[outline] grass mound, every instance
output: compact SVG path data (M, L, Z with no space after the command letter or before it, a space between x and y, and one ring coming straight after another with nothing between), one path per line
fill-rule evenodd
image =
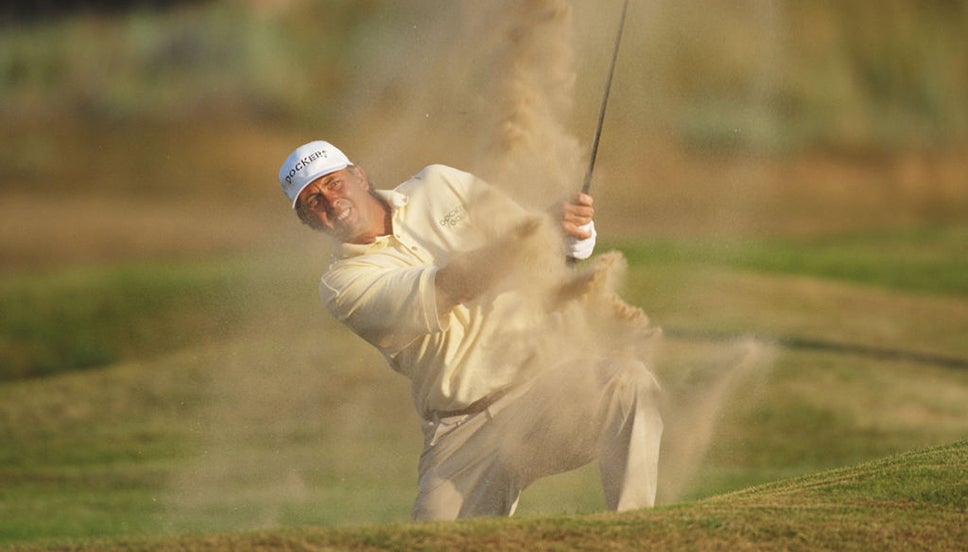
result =
M591 549L599 550L680 549L909 549L958 550L968 537L968 527L964 522L968 501L968 440L910 452L862 464L758 486L696 502L619 514L472 520L453 523L398 524L332 529L307 529L286 531L103 541L64 546L57 549L238 550L530 550Z

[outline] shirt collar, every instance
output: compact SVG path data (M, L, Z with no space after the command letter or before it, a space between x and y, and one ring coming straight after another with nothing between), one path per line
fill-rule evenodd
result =
M409 198L405 195L395 190L374 190L375 194L385 200L391 207L394 211L394 215L397 208L405 206Z

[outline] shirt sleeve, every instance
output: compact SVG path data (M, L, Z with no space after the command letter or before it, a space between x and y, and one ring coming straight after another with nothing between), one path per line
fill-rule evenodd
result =
M444 322L439 319L437 312L434 279L438 268L434 266L391 268L377 266L364 262L349 260L332 267L321 279L320 296L326 308L336 319L349 327L352 331L384 352L390 354L397 352L419 337L445 329Z

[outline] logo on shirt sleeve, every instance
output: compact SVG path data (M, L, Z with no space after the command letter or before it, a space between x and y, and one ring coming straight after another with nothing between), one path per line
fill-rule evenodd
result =
M453 228L462 222L467 219L468 213L461 204L446 214L446 215L438 221L440 225L447 228Z

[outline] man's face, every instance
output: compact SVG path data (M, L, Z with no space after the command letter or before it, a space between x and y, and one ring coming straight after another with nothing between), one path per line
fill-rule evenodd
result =
M326 233L343 242L352 243L370 243L382 233L384 212L380 203L369 191L369 184L362 169L355 167L348 167L316 179L301 192L298 199L298 205Z

